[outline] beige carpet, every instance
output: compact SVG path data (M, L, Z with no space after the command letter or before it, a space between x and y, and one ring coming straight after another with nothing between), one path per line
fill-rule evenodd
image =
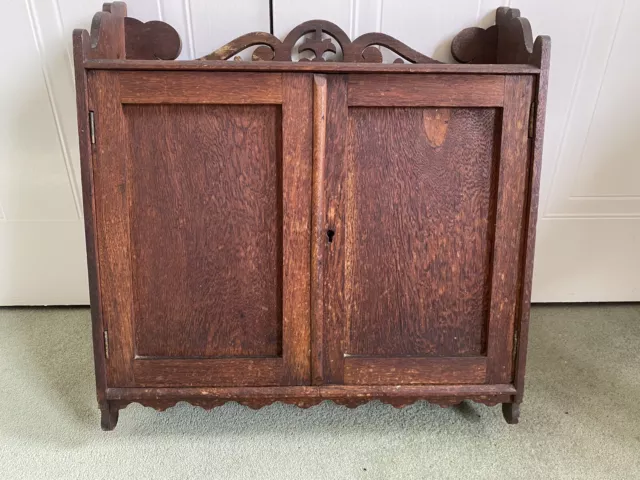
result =
M527 392L519 426L505 424L499 408L470 403L448 410L421 402L400 410L376 402L351 410L327 402L307 410L276 404L256 412L234 403L208 412L182 403L162 414L135 404L122 411L115 432L101 432L95 400L88 309L0 309L0 479L398 479L593 479L640 479L640 306L543 306L533 309Z

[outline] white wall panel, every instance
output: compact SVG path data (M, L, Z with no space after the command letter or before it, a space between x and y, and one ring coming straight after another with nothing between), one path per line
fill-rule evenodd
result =
M640 300L640 250L636 247L640 234L640 137L640 95L636 80L640 77L640 58L635 54L640 41L640 2L628 0L393 0L360 0L319 2L304 0L295 2L276 0L276 33L281 36L302 21L312 18L324 18L339 24L352 38L368 31L382 31L441 61L451 62L450 41L464 27L477 25L486 27L494 23L495 9L503 5L518 8L531 22L535 35L543 33L552 37L552 52L539 216L539 229L533 290L534 301L609 301Z
M47 69L47 63L42 61L47 53L43 49L45 41L37 15L30 0L4 3L3 8L5 25L0 30L0 42L6 46L3 55L5 69L0 79L0 203L4 209L5 220L21 220L78 219L78 213L67 167L56 119L59 114L54 108L50 100L54 94L51 73Z
M207 0L185 0L190 12L190 24L192 31L192 49L190 49L190 58L205 56L235 38L246 33L254 31L269 31L269 4L267 0L251 0L235 1L219 0L215 1Z
M353 4L356 0L326 0L321 2L317 1L279 0L273 0L274 16L274 33L278 38L282 39L295 27L306 20L319 19L331 21L344 30L347 34L351 36Z
M188 27L187 14L188 8L186 4L183 0L156 0L157 6L158 14L156 19L166 22L173 26L179 34L182 41L182 48L181 53L178 59L183 60L194 58L192 54L192 45Z
M82 220L82 209L71 36L74 28L89 29L93 15L102 8L102 0L14 0L4 3L0 42L6 46L4 61L11 66L0 78L0 305L29 304L88 304L86 265ZM269 30L268 0L254 0L238 2L193 0L128 0L128 14L144 21L161 19L173 25L181 35L184 48L180 58L187 59L205 54L250 29Z
M449 46L453 35L466 26L493 24L495 7L512 4L531 20L535 33L549 34L553 40L534 288L534 301L640 300L640 249L634 246L640 237L640 134L640 91L636 86L640 73L640 58L635 54L640 40L640 2L633 0L349 0L274 0L274 30L280 39L301 22L318 17L338 24L352 38L371 31L384 31L420 51L442 61L451 61ZM74 28L89 28L93 14L101 8L102 0L13 0L4 4L0 41L12 47L4 50L5 65L11 65L0 78L0 304L27 303L87 303L84 242L82 236L80 177L70 35ZM245 32L269 30L268 0L128 0L129 14L142 20L162 19L175 27L184 42L180 59L199 58Z
M640 89L638 84L640 79L640 56L630 53L631 48L640 46L640 32L638 20L640 16L640 1L627 1L622 8L616 8L616 2L612 2L607 5L608 11L617 13L616 18L610 18L611 23L615 22L610 41L605 43L610 47L603 62L601 81L596 97L596 101L589 119L589 125L585 136L584 147L578 158L578 175L571 191L573 197L635 197L635 213L640 215L640 161L637 161L640 155Z
M640 70L640 63L633 51L640 41L636 26L640 20L640 5L637 1L613 0L593 0L580 2L544 0L521 0L516 3L536 29L552 37L552 55L544 155L533 294L533 301L640 301L640 250L636 247L640 234L640 169L637 128L640 117L640 97L635 86ZM567 18L571 18L571 26L567 29Z
M388 0L383 3L380 30L400 40L415 49L438 60L449 63L453 62L450 52L450 43L454 36L464 28L478 25L480 19L490 10L495 10L495 2L480 2L476 0L459 0L452 2L444 2L440 0L425 0L418 2L411 0Z

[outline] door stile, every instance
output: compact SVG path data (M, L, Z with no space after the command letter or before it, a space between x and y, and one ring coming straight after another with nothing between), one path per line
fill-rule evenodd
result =
M127 135L120 97L120 85L118 72L96 71L90 73L90 100L94 110L96 153L94 167L95 190L96 230L100 274L101 308L105 331L105 350L107 369L107 382L109 386L125 387L134 385L133 362L135 353L133 319L132 276L130 258L130 238L128 166Z
M518 294L522 279L519 275L522 258L522 251L525 214L528 172L529 166L529 141L528 134L530 107L532 96L532 76L506 76L498 175L498 182L491 289L491 297L487 333L487 383L494 384L511 383L513 374L514 333Z
M311 313L312 365L312 385L322 384L323 376L323 360L324 352L323 343L324 299L323 290L325 242L332 242L332 237L325 228L325 213L326 209L324 193L325 183L326 152L327 104L327 79L325 75L313 75L313 174L312 207L311 266Z
M345 233L348 221L345 208L346 195L350 193L344 184L346 177L345 155L348 136L348 105L347 100L348 76L335 74L327 77L326 135L324 197L325 204L324 221L324 230L334 232L331 242L325 241L321 244L324 249L323 268L323 292L324 298L323 327L323 357L322 384L344 384L344 357L347 332L344 291L345 276Z
M309 214L311 210L312 170L312 78L310 74L284 73L282 77L282 151L283 226L282 302L284 378L282 384L295 385L309 385L311 378L311 313L310 302L311 294L309 282L311 275L311 260L310 256L311 232Z

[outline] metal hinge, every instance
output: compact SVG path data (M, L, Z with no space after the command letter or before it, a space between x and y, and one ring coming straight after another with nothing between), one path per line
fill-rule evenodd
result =
M104 339L104 346L105 356L108 360L109 356L109 342L108 331L105 330L103 333Z
M536 111L537 107L535 101L533 101L530 106L529 118L528 135L529 138L534 138L535 134L535 129Z
M94 115L94 111L89 111L89 120L90 138L91 144L95 144L96 143L95 138L95 126Z

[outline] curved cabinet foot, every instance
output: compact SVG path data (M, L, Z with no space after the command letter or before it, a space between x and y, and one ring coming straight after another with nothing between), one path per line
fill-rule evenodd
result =
M110 405L101 408L101 426L102 430L107 431L113 430L116 426L118 421L119 411L117 407Z
M520 403L502 403L502 409L503 415L505 419L508 424L518 424L519 420L520 412Z

